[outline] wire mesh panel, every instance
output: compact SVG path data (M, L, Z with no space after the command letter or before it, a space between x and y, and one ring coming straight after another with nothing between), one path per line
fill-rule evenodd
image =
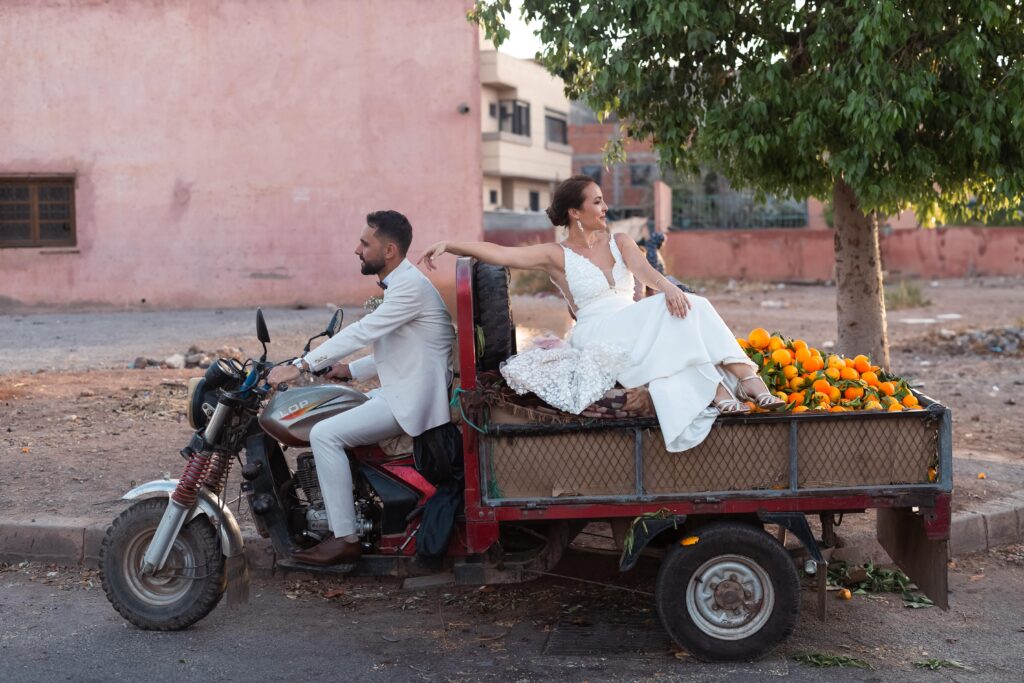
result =
M785 422L742 424L720 422L714 426L706 439L695 448L679 453L666 452L662 433L657 430L644 430L642 438L644 492L650 494L662 494L787 488L789 480L789 425Z
M633 429L575 431L536 435L508 436L482 439L486 470L487 494L489 498L555 498L569 496L626 495L635 493L635 433Z
M939 421L935 419L923 419L900 416L884 416L880 419L807 420L799 422L799 450L798 487L808 489L848 486L906 484L925 484L929 482L928 467L934 463L938 447Z
M946 482L942 469L940 438L949 411L944 409L927 413L881 414L871 416L795 415L778 414L718 420L703 443L683 453L668 453L655 419L607 420L600 427L581 423L543 424L521 419L500 423L488 421L489 432L480 439L486 496L489 500L613 496L628 500L643 496L687 496L757 490L800 491ZM790 467L796 459L795 481Z

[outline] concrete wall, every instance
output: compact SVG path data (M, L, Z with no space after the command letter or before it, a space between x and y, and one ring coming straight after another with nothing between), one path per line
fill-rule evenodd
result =
M377 290L352 253L367 211L390 207L408 214L415 230L414 253L439 238L476 239L481 235L481 134L478 113L460 114L457 107L480 102L478 32L464 19L470 0L305 2L282 0L91 0L5 0L0 6L0 39L4 65L0 72L0 174L64 173L76 175L77 248L70 249L0 249L0 297L27 304L96 302L115 305L215 306L361 301ZM453 267L450 259L436 281L451 286Z
M662 251L669 272L682 279L699 278L792 281L818 281L834 279L834 252L833 231L826 229L760 229L748 230L670 232ZM883 266L890 275L929 278L964 277L979 275L1024 275L1024 228L978 228L957 227L932 229L897 229L884 232L880 241Z

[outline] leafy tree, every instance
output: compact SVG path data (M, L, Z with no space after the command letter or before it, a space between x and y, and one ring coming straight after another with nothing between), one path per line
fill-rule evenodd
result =
M926 224L954 211L958 218L983 218L987 214L1020 206L1024 188L1024 9L1019 1L999 3L987 0L748 0L742 3L712 0L522 0L523 18L540 21L541 63L565 81L567 94L602 112L618 114L632 138L651 138L666 165L692 171L702 162L719 167L734 185L778 195L833 197L840 351L869 353L889 367L876 216L912 207ZM470 14L497 43L508 35L503 23L512 11L509 0L480 0Z

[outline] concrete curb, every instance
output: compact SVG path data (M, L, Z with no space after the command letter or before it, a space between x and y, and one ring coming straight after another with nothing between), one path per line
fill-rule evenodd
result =
M108 523L85 519L53 516L36 516L28 519L0 521L0 562L13 563L25 561L68 566L98 567L100 548ZM954 514L951 524L949 555L953 557L1024 541L1024 490L984 504L975 510ZM243 536L250 569L259 574L272 573L276 556L270 541L251 533ZM870 547L853 546L848 553L864 555L863 559L833 555L838 559L883 561L884 551L876 543Z
M1024 492L1018 491L1008 496L982 504L977 510L959 512L953 516L950 533L949 554L952 557L1024 541Z
M80 566L93 569L99 566L100 548L109 523L83 519L51 516L36 516L28 519L0 521L0 562L15 563L24 561L65 566ZM275 555L270 541L255 534L246 534L243 538L245 545L245 552L250 569L258 573L271 572L274 566Z

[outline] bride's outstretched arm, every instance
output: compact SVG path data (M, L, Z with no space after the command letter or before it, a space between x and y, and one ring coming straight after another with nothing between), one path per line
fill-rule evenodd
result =
M449 253L459 256L469 256L487 264L532 270L548 270L555 265L554 256L558 246L550 244L541 244L517 247L509 247L487 242L471 242L439 241L429 247L417 263L425 265L428 270L436 269L434 261L444 253Z

